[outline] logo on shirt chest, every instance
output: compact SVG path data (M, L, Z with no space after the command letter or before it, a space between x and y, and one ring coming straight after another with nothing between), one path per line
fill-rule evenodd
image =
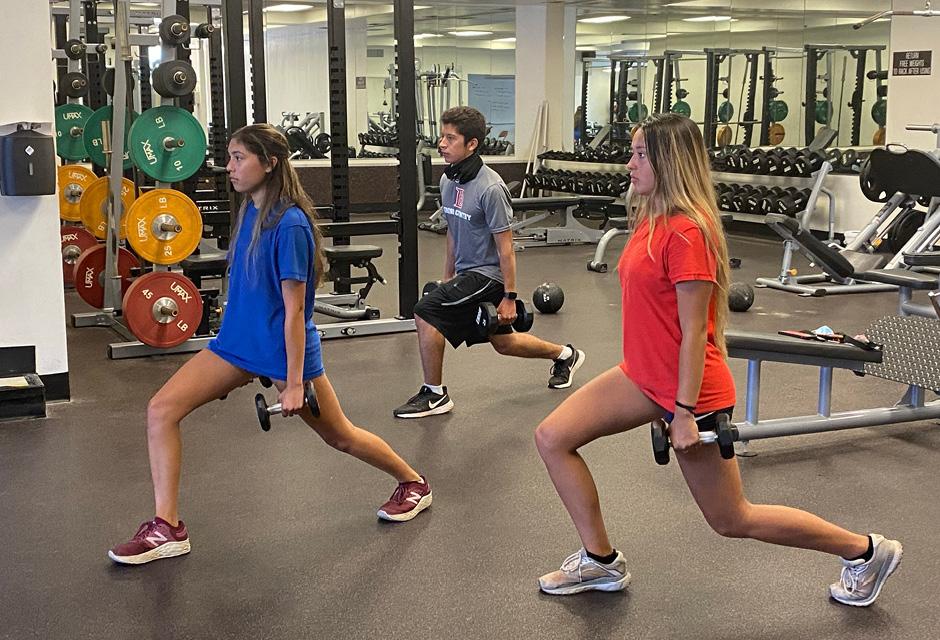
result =
M460 187L455 187L455 202L454 206L457 208L462 208L463 204L464 194L464 189Z

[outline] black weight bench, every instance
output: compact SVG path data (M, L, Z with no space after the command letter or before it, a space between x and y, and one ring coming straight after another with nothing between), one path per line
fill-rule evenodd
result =
M822 367L840 368L863 372L865 363L882 363L882 352L878 350L868 350L848 344L816 340L807 340L775 334L729 330L724 333L729 357L744 359L751 361L771 361Z
M336 245L323 248L323 253L329 265L328 279L339 285L366 284L358 293L359 301L364 301L376 281L386 285L386 280L378 272L372 260L379 257L383 254L383 250L380 246L362 244L364 245ZM366 269L368 275L352 277L344 275L349 267L354 267Z
M194 283L197 288L202 288L202 278L218 279L224 277L228 267L228 261L225 253L207 251L198 254L194 254L181 261L180 265L185 276L189 278Z
M511 224L516 248L523 249L530 246L542 246L584 244L597 244L604 234L604 230L586 226L579 221L576 211L583 210L598 210L613 203L616 199L608 196L558 196L554 197L540 197L512 198L510 201L514 214L534 213L535 214L515 221ZM534 224L556 215L560 215L561 225L548 227L535 227Z
M856 292L857 293L894 290L895 286L882 283L872 283L863 275L875 271L884 261L883 256L861 252L840 252L817 238L808 230L802 228L797 220L782 214L766 214L765 223L786 241L796 247L804 256L822 269L824 274L797 277L795 283L782 285L776 279L758 278L758 285L771 286L798 293L804 296L823 296L829 294ZM847 258L847 253L852 261Z
M940 388L940 368L934 360L925 357L940 343L940 321L921 317L888 316L874 322L863 333L874 343L881 345L878 349L870 350L848 344L801 339L771 334L728 330L725 335L729 356L748 360L744 420L735 423L740 435L737 453L746 454L748 440L901 423L940 418L940 400L926 401L926 391ZM761 366L766 361L819 367L817 409L815 414L760 420L758 416ZM907 390L899 402L888 406L831 413L833 370L837 368L846 369L860 375L869 375L907 385Z

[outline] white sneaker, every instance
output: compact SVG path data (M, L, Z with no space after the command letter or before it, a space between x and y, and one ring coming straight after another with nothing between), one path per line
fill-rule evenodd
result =
M868 561L842 559L843 566L840 581L829 586L830 597L841 603L852 606L863 607L871 605L879 595L885 581L897 568L902 558L903 552L901 543L895 540L889 540L878 534L871 534L874 550L872 558Z
M543 592L554 595L569 595L589 590L610 591L624 590L632 578L627 570L624 555L618 551L615 560L609 564L603 564L589 557L583 548L565 559L559 570L547 574L539 578L539 586Z

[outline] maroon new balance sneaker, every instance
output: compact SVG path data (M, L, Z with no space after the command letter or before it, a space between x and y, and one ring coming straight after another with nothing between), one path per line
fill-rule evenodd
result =
M377 512L378 517L385 520L400 522L411 520L422 511L430 506L432 502L432 492L428 482L422 475L421 480L416 481L400 483L391 497Z
M142 523L134 536L130 541L118 545L109 550L108 554L111 559L117 563L134 565L147 563L154 560L182 555L190 552L191 546L185 525L181 520L175 528L161 518L156 517L152 520Z

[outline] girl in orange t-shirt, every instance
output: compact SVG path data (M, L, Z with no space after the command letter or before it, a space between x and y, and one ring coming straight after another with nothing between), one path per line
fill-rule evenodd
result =
M727 313L728 255L716 207L708 157L700 130L689 118L664 113L650 119L635 133L629 168L634 197L639 201L632 235L619 262L622 297L623 361L572 394L540 424L535 434L538 450L584 546L566 559L560 569L539 578L541 590L561 596L587 590L617 591L625 588L630 579L623 554L613 549L608 538L593 477L577 449L603 436L624 432L657 419L666 419L674 451L690 491L708 523L722 536L753 539L839 555L843 564L841 579L829 587L833 599L854 606L869 606L879 594L884 580L895 570L903 554L900 543L875 534L867 536L850 532L807 512L783 506L751 504L744 496L737 460L721 458L717 446L700 443L699 430L715 430L717 413L731 414L735 400L734 383L725 359L724 329Z

